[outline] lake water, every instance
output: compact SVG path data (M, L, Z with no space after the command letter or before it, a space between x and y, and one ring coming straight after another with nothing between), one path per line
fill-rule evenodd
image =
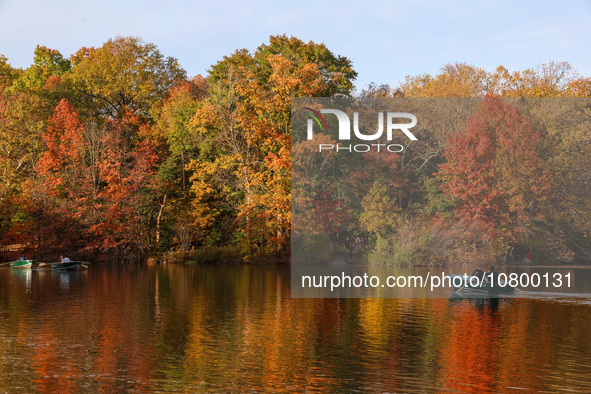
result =
M497 300L403 299L291 299L289 267L255 267L108 265L92 264L86 272L60 273L43 270L21 271L0 267L0 391L17 392L38 390L46 392L179 391L287 391L496 392L520 388L529 391L568 389L587 393L591 387L591 299L501 299Z

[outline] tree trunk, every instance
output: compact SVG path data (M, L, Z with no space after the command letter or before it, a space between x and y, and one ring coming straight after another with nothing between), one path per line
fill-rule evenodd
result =
M162 203L160 206L159 212L157 217L156 232L156 245L158 245L160 238L161 221L162 213L164 207L166 202L166 195L164 195L164 198Z

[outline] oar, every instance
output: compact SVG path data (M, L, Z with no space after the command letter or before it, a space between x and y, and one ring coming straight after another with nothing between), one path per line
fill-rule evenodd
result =
M84 264L81 264L81 267L85 267L83 268L88 269L88 266Z
M13 263L13 261L9 261L11 262L0 263L0 267L1 266Z

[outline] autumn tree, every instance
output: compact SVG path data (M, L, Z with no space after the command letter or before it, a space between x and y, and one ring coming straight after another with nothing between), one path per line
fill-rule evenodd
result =
M31 242L39 247L66 248L72 248L78 246L75 241L80 241L80 211L77 207L76 201L84 191L82 179L84 175L83 150L84 152L83 127L76 112L66 100L62 100L55 109L53 115L49 118L47 130L41 135L45 149L35 166L36 177L31 177L26 182L23 207L32 220L27 234Z
M153 147L146 140L131 146L127 136L139 120L129 112L124 118L110 121L105 124L106 131L102 139L103 150L98 162L99 176L102 186L97 196L98 217L88 230L95 241L91 245L102 251L115 252L119 259L132 259L146 256L153 246L155 234L152 228L154 224L159 196L159 190L155 176L157 159Z
M9 64L8 60L4 55L0 54L0 91L2 91L11 85L16 77L18 76L20 70L15 69Z
M34 166L43 148L40 132L47 123L46 101L37 94L26 91L17 91L13 90L14 79L8 87L0 82L0 216L0 236L6 243L20 243L18 232L13 231L16 226L20 226L26 219L21 214L19 202L23 191L22 184L34 174Z
M456 202L455 215L457 219L468 223L477 222L485 228L485 236L496 241L500 252L505 252L509 246L516 244L519 234L526 234L537 223L545 219L540 209L541 202L547 198L550 179L538 152L541 136L528 119L522 115L518 107L505 102L498 98L484 98L479 109L469 121L465 130L451 138L449 147L444 154L447 162L441 165L437 177L444 193L454 198Z
M240 50L213 66L208 77L211 87L209 99L200 106L193 120L193 125L203 139L200 159L191 162L193 190L196 196L194 206L195 222L205 226L214 226L223 221L232 220L239 230L238 237L242 236L247 255L281 251L288 241L290 225L290 97L348 95L353 87L352 82L356 75L348 59L333 54L322 44L308 43L284 36L271 37L269 44L263 44L252 54L246 50Z
M187 167L188 163L199 156L199 145L201 140L190 123L201 103L208 95L208 83L203 77L198 76L190 80L181 82L170 89L162 104L153 107L152 112L155 119L155 125L142 130L141 134L154 145L155 151L159 158L157 175L159 183L162 187L156 223L156 242L158 247L163 248L177 247L183 251L189 250L196 237L196 231L191 219L187 213L190 209L191 200L189 179L192 173Z
M589 156L591 152L590 128L591 110L591 101L587 98L543 98L527 100L524 106L537 128L544 133L542 157L552 175L552 180L550 196L543 206L548 220L543 233L539 234L535 246L537 250L558 260L571 261L577 256L583 259L591 257L591 241L588 236L591 232L591 203L589 197L591 193L591 185L588 168Z
M207 81L200 76L196 76L193 80L180 83L171 89L162 106L158 110L156 123L151 134L152 139L163 145L167 159L161 166L161 176L174 182L181 184L183 193L188 189L188 178L186 172L186 166L190 160L195 158L198 151L199 139L189 123L194 116L200 103L208 95L208 88Z
M92 253L96 251L113 254L122 259L138 257L146 254L151 248L154 236L151 227L154 221L155 201L158 197L155 175L156 157L150 143L140 142L131 147L127 137L137 125L137 118L130 114L120 119L111 120L105 123L99 132L82 124L77 113L67 101L62 100L49 120L48 130L42 134L45 150L35 166L37 177L27 182L26 197L23 206L33 220L29 232L39 246L49 245L54 248ZM98 137L100 145L98 150L93 145Z
M58 84L63 77L67 75L71 68L71 64L69 60L65 58L59 51L38 45L34 52L33 64L23 72L21 76L15 83L15 89L23 90L28 89L39 94L44 95Z
M78 109L84 124L86 171L90 176L95 210L86 215L88 232L96 242L88 243L102 250L114 250L122 257L126 257L128 252L134 249L140 255L144 255L160 237L159 219L165 200L165 194L157 187L156 166L164 166L181 156L181 161L185 159L187 135L173 118L180 113L176 110L183 106L186 73L174 58L163 56L155 45L133 37L119 37L108 41L98 48L83 48L70 57L72 67L66 82L72 87L71 97ZM175 84L179 84L178 93L173 93L170 97L169 111L163 109L163 101ZM164 140L163 145L173 146L173 159L166 146L158 151L158 145ZM155 127L156 120L167 126ZM190 112L180 117L190 118ZM184 165L180 164L180 171L184 173ZM190 105L184 107L191 112Z
M548 64L544 64L522 71L515 71L511 72L501 65L491 74L489 78L494 86L494 93L507 97L552 97L569 96L573 95L573 84L577 79L577 75L570 64L563 62L549 62Z
M71 79L77 92L76 99L94 115L103 117L108 116L121 118L128 111L145 119L151 118L150 112L153 105L165 97L168 91L176 82L185 80L186 74L175 58L163 56L155 45L133 37L120 37L106 41L100 48L82 48L71 57L72 68Z
M407 97L473 97L482 96L490 93L492 88L488 73L484 69L472 66L465 63L457 63L453 64L448 64L442 67L440 73L434 76L427 74L416 76L407 76L406 81L400 87L401 94Z
M69 63L58 51L40 46L35 49L33 65L24 71L13 69L7 62L6 58L0 55L0 143L2 175L0 175L0 184L14 190L22 180L29 175L42 149L41 131L47 126L47 119L52 116L53 110L59 101L58 96L52 93L56 82L58 78L69 70Z
M388 188L385 183L378 180L373 185L368 192L363 198L361 203L363 210L359 218L361 227L366 231L375 235L380 238L393 234L397 229L401 220L400 209L395 199L388 192Z

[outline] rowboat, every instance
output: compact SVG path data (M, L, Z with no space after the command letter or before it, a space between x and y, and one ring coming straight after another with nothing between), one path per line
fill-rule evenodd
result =
M72 261L68 262L52 264L52 268L53 270L64 271L72 271L76 270L80 267L82 266L83 262L81 261Z
M514 293L515 287L511 286L507 283L502 287L497 281L491 282L489 276L485 275L482 279L475 276L453 274L449 276L451 284L456 293L480 294L485 295L509 295Z
M13 268L24 268L26 269L31 268L32 264L36 262L33 260L18 260L10 263L10 267Z

